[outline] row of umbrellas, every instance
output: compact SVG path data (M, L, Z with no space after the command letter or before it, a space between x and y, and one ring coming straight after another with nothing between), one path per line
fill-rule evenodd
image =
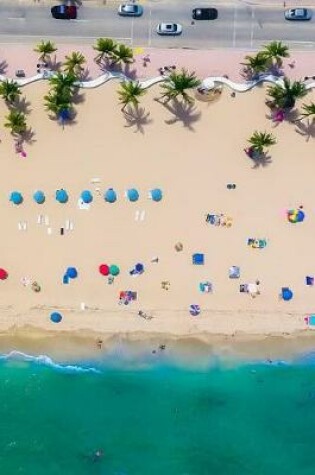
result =
M113 203L117 201L118 196L116 192L113 188L108 188L103 195L106 202ZM55 199L60 203L67 203L69 199L69 195L65 189L56 190ZM138 190L134 188L129 188L125 193L126 197L129 201L134 202L138 201L140 195ZM23 203L24 199L22 194L18 191L12 191L9 199L13 204L18 205ZM162 190L158 188L155 188L149 191L149 196L153 201L158 202L162 200L163 195ZM93 193L89 190L83 190L81 193L80 198L84 203L88 204L93 201ZM38 204L43 204L46 199L45 193L41 190L37 190L33 195L34 201Z

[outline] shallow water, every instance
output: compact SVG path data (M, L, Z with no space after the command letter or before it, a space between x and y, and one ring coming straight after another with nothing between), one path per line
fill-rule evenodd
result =
M25 361L25 357L11 357L0 360L0 465L2 474L53 475L91 474L122 475L221 475L271 475L275 474L298 475L313 475L315 470L315 456L313 440L315 433L315 368L311 360L293 364L240 363L228 367L217 362L209 368L189 370L171 365L167 360L151 365L139 365L133 370L98 364L98 371L91 370L92 363L85 363L86 372L74 367L63 368L44 358L34 361ZM96 450L104 450L104 456L97 461L92 457Z

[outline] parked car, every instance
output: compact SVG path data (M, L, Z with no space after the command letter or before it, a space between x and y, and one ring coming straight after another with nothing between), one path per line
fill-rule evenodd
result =
M172 36L176 36L181 34L182 32L182 27L180 24L172 23L159 23L156 30L159 35Z
M312 12L310 9L302 8L295 8L287 10L286 10L284 14L285 15L285 19L293 21L306 21L311 20L312 16Z
M138 17L142 15L143 13L143 8L141 5L135 4L121 4L118 9L118 14L121 16L127 16Z
M192 18L195 20L214 20L218 18L218 10L214 8L194 8L192 11Z
M53 6L51 9L51 13L54 19L64 19L68 20L77 18L77 7L74 5L56 5L58 6Z

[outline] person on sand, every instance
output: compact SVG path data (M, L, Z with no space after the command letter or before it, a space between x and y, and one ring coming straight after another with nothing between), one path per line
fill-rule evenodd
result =
M98 348L101 349L102 349L102 347L103 341L100 339L98 339L96 343Z

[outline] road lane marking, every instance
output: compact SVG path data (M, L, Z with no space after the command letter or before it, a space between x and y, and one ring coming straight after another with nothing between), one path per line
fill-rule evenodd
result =
M252 9L251 18L251 30L250 45L251 49L253 46L254 30L255 13L254 8Z
M149 23L148 40L148 47L151 47L152 39L152 11L150 8L149 15Z
M131 27L131 46L133 46L134 32L134 19L132 16Z
M11 20L25 20L25 17L9 17L6 19Z
M234 11L233 28L233 48L235 48L236 44L236 32L237 16L237 4L235 4L234 7Z

